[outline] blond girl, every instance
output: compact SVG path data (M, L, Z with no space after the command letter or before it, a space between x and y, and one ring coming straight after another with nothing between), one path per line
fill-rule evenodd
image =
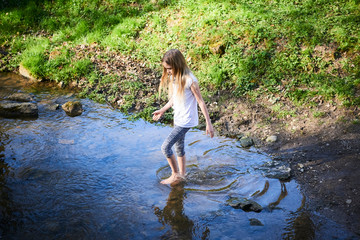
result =
M189 129L198 125L198 111L197 106L198 104L206 121L206 134L212 138L214 136L214 132L206 105L205 104L200 91L197 79L190 70L187 65L184 57L180 51L176 49L171 49L165 53L162 59L163 71L160 84L159 91L161 95L162 89L167 88L168 90L169 100L167 104L159 110L153 112L153 120L158 121L171 106L174 110L174 127L173 129L162 145L161 149L167 160L172 170L172 176L160 182L163 184L172 184L185 180L186 168L186 162L184 144L185 135ZM177 157L177 161L171 147L174 146Z

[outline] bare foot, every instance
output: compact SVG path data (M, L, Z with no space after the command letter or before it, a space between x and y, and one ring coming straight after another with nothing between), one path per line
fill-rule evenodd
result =
M173 174L168 178L160 182L162 184L175 184L185 181L185 177L177 173L176 173L174 174Z

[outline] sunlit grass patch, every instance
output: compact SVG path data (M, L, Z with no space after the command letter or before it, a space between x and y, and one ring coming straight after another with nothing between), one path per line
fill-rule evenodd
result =
M47 61L47 57L45 53L45 52L49 45L49 40L47 39L35 39L29 43L26 50L23 53L21 57L21 62L23 66L29 69L34 77L37 78L43 78L46 70L45 65Z
M16 2L1 2L0 19L0 46L9 50L12 55L11 65L17 66L21 61L36 76L67 82L82 78L93 84L104 81L117 81L110 78L100 78L86 54L74 60L69 51L74 46L97 43L105 49L110 48L144 62L154 69L161 71L160 58L169 48L178 48L183 52L191 68L199 79L204 92L210 95L219 91L227 92L229 96L236 97L247 95L254 98L260 94L280 94L298 106L308 102L319 94L325 102L336 98L346 106L359 105L359 100L355 91L360 74L360 26L360 10L356 1L307 1L223 1L207 0L181 1L155 0L151 1L107 0L94 0L32 1L20 0ZM67 48L54 58L49 57L54 48L63 46L66 42Z
M121 51L129 52L133 50L137 47L136 46L134 39L138 36L138 31L140 31L144 26L145 22L143 19L135 18L126 18L125 20L120 23L116 25L112 30L111 28L111 33L102 41L102 45L112 47Z

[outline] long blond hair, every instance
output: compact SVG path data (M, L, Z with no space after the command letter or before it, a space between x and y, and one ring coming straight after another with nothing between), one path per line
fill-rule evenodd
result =
M163 71L159 88L159 98L161 95L161 91L167 87L169 100L173 94L173 81L177 86L177 94L183 97L186 83L186 78L190 75L190 70L186 63L185 59L182 53L177 49L172 49L167 51L164 55L162 59L162 63L168 64L172 69L172 75L171 80L168 75L167 70L164 66Z

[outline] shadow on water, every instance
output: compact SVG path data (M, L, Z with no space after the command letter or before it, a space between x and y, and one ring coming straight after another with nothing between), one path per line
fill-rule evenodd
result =
M341 239L351 235L335 224L320 216L321 221L314 221L314 214L306 209L305 198L295 181L283 181L266 177L259 167L270 160L268 156L252 148L244 150L236 140L219 137L211 139L198 130L189 131L186 139L187 149L187 174L185 183L170 188L160 184L160 180L170 175L170 169L160 150L161 144L171 130L169 126L158 126L142 121L130 122L119 112L108 107L85 99L81 99L85 111L80 117L70 118L61 110L49 110L44 106L49 102L63 103L74 97L47 91L36 91L36 100L39 106L39 118L35 120L13 119L0 118L1 123L0 130L0 211L0 238L9 239L240 239L272 239L312 239L337 237ZM227 201L231 198L255 202L263 209L259 212L249 211L230 206ZM11 91L35 91L21 86L17 89L13 86Z

